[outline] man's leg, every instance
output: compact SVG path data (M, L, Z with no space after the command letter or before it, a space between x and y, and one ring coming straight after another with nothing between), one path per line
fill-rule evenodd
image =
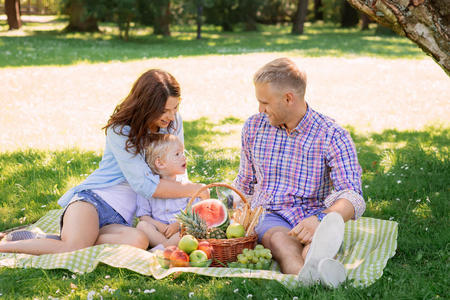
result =
M280 265L282 273L287 274L298 274L304 263L304 259L302 256L303 245L296 239L288 235L290 229L286 227L278 226L270 229L263 235L262 242L263 246L271 250L272 254L274 258Z

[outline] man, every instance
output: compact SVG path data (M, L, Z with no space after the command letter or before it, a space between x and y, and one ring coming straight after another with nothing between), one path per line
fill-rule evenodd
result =
M361 169L358 163L356 149L348 132L340 127L331 119L313 110L305 100L306 76L289 58L279 58L265 65L253 75L256 97L259 103L259 114L254 115L247 120L242 131L242 144L240 170L233 184L251 199L252 207L262 206L268 211L256 229L259 240L263 245L271 250L283 273L299 274L299 279L307 285L321 280L324 284L335 287L345 280L345 268L338 262L333 260L342 242L344 231L344 221L360 217L366 208L361 189Z

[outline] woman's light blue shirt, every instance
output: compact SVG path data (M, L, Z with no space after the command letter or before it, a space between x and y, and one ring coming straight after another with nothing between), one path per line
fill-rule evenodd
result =
M160 181L159 175L154 175L145 161L145 154L141 154L135 155L126 151L125 147L130 127L124 125L122 136L118 127L115 131L111 127L107 129L105 149L103 156L98 169L91 174L79 185L66 192L58 201L59 206L65 207L76 193L88 189L97 189L109 187L127 181L133 190L138 194L147 199L151 197L155 191ZM181 116L177 112L174 124L175 130L169 132L175 135L184 143L183 127ZM162 128L159 133L169 133L168 128Z

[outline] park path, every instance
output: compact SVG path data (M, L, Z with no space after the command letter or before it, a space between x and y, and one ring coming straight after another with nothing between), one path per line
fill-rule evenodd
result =
M182 102L181 111L185 120L194 120L204 116L216 121L232 116L243 120L257 111L257 103L254 96L252 75L262 65L281 54L263 54L209 56L163 59L152 59L128 62L116 62L55 67L39 67L5 68L0 69L2 84L0 91L0 151L32 147L53 149L76 146L84 149L101 150L104 142L104 135L101 129L117 103L126 96L133 83L140 74L150 68L162 68L172 73L182 85ZM450 79L431 59L420 60L365 58L311 58L293 57L299 66L307 71L308 77L307 100L313 108L334 118L342 125L351 125L359 131L381 131L389 128L404 129L419 129L429 124L440 123L449 126L450 104ZM239 147L239 125L235 125L232 145Z

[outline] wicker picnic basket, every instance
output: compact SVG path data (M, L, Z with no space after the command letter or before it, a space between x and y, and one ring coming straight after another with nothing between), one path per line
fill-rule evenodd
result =
M210 267L226 267L228 262L236 261L238 254L242 253L243 249L246 248L253 249L256 244L257 236L255 232L245 237L228 239L201 239L198 241L208 241L213 248L213 261ZM231 189L239 195L245 205L250 206L247 200L242 193L233 187L227 184L223 183L213 183L205 186L198 190L191 198L188 204L188 208L190 206L200 193L209 188L216 187L223 187ZM183 228L182 226L180 234L182 236L186 234L184 226Z

